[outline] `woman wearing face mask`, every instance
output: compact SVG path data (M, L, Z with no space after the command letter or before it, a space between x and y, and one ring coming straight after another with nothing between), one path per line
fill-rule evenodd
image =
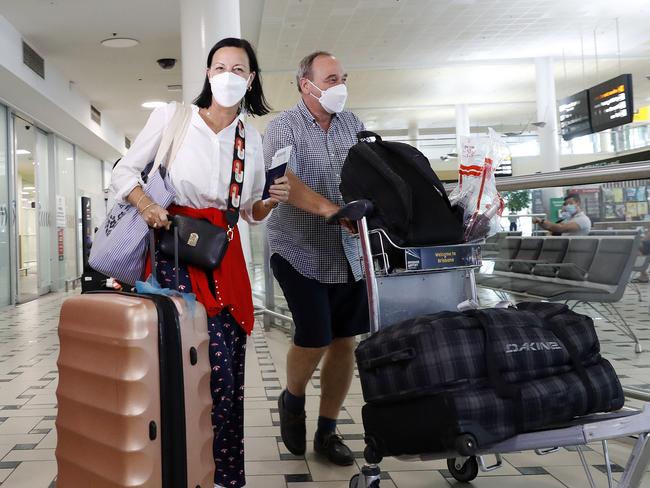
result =
M140 174L156 153L166 126L173 116L175 108L172 104L156 109L126 155L113 171L112 183L117 199L125 200L137 207L146 223L154 229L170 226L168 214L179 214L207 220L226 229L225 209L239 206L239 215L252 225L265 220L278 203L287 201L290 189L286 177L280 178L270 188L270 198L262 200L265 177L261 138L257 130L245 121L245 114L261 116L270 112L262 88L257 60L251 45L245 40L228 38L220 41L209 51L204 87L192 106L192 114L188 129L170 169L170 180L176 192L176 202L166 210L155 204L143 191L140 185ZM211 388L213 400L212 420L215 432L213 451L216 467L214 482L216 486L237 488L245 485L243 432L244 360L246 337L253 328L253 307L251 290L237 227L219 268L209 272L180 261L179 266L179 287L183 292L194 292L207 311L210 340L210 359L212 367ZM174 262L156 250L158 280L164 288L173 286ZM233 171L235 160L243 160L243 183L240 171Z
M544 229L549 231L554 235L568 235L573 236L584 235L588 235L591 229L591 221L588 216L584 213L580 207L581 200L579 194L575 193L570 193L565 197L562 209L559 213L560 220L555 224L544 219L533 219L533 224L538 224Z

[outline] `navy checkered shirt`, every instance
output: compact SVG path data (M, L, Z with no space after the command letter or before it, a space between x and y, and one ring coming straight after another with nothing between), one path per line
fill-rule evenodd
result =
M329 130L325 132L317 123L301 99L296 106L282 113L268 124L263 140L263 149L266 168L270 167L272 158L276 151L289 145L293 146L288 168L310 188L339 206L345 205L339 189L341 170L349 150L357 141L357 134L365 128L355 113L344 111L333 116ZM280 204L273 212L267 223L268 236L271 254L277 253L285 259L303 276L324 283L348 283L348 262L356 281L360 279L362 274L357 241L339 225L327 225L323 218L306 212L288 204Z

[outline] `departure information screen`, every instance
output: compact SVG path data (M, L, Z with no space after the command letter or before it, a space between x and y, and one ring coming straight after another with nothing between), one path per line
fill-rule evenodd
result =
M597 132L632 122L634 114L633 111L632 78L631 74L624 74L588 89L589 94L591 126L593 131Z
M560 124L560 132L563 138L568 141L572 138L590 134L592 131L590 120L588 91L584 90L580 92L560 100L558 108Z

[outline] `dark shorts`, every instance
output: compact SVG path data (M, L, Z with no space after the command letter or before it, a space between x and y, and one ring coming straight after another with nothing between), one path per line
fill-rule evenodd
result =
M270 261L273 272L284 293L295 324L294 344L301 347L326 347L335 338L352 337L369 331L369 323L368 306L365 283L363 280L354 282L353 278L349 283L333 284L322 283L314 279L306 278L294 269L290 263L277 254L273 254Z

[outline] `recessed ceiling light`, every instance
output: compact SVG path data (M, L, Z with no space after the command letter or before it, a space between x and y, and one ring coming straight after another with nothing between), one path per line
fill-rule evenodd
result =
M104 46L114 48L127 48L137 46L140 42L137 40L132 38L118 37L112 37L107 39L102 40L101 43Z
M67 157L66 160L69 161L73 161L73 157Z
M16 155L27 155L31 154L31 152L27 150L21 149L17 149L15 152Z
M167 105L167 102L161 101L150 101L142 104L142 107L145 108L153 109Z
M35 187L33 186L25 186L24 185L23 190L35 190Z

